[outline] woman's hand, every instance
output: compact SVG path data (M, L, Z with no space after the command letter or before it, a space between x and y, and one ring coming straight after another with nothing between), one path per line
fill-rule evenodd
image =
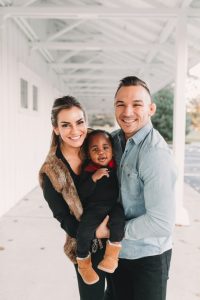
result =
M109 216L107 215L100 225L97 227L96 232L96 237L99 238L109 238L110 236L110 231L108 227L107 226L109 220Z

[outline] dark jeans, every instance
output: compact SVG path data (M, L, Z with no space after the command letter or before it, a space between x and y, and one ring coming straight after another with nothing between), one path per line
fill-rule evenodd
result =
M107 294L107 300L166 300L166 293L167 283L172 251L169 250L160 255L151 256L133 260L125 259L120 259L118 267L114 273L108 275L108 289L110 292L109 297Z
M98 282L92 285L88 285L84 283L79 273L78 272L78 267L76 264L75 266L78 282L79 292L80 296L80 300L99 300L110 299L105 297L107 293L105 290L105 282L107 274L107 273L104 272L98 269L97 270L97 266L102 259L105 251L105 240L102 240L104 247L103 249L98 249L96 253L91 253L92 263L93 267L97 273L100 279Z
M91 242L94 237L96 229L107 215L109 215L109 221L108 225L110 229L110 242L120 242L124 235L124 230L125 220L123 206L119 203L115 203L113 207L103 205L92 205L85 208L78 228L77 235L77 256L83 258L87 256L90 248Z

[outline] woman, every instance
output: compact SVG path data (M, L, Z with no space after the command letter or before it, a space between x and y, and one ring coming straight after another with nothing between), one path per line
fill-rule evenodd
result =
M80 218L82 213L82 206L77 193L77 189L79 182L80 174L83 158L81 147L87 134L87 128L85 114L79 102L74 98L70 96L65 97L56 99L53 105L51 116L51 120L53 128L52 139L49 153L40 171L40 184L43 190L44 196L55 218L60 222L61 226L67 233L67 239L64 248L66 255L73 261L77 275L80 297L81 300L97 300L108 299L107 292L104 294L106 273L96 268L98 264L102 259L104 252L104 246L101 250L97 243L93 244L91 252L95 247L97 251L91 254L92 264L100 279L96 284L90 285L85 284L79 274L75 258L76 253L76 235ZM101 238L105 238L109 237L109 233L105 225L108 221L107 217L96 231L96 237ZM104 239L102 244L105 244Z

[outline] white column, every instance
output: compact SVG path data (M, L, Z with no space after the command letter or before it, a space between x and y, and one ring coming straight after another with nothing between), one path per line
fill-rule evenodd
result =
M5 21L1 15L0 18L0 83L1 81L0 88L0 93L1 97L0 102L1 108L0 129L1 127L0 134L0 139L1 143L0 152L0 167L1 165L0 174L0 192L1 196L0 207L0 216L2 215L5 210L5 199L4 201L5 196L4 192L5 180L5 157L4 155L6 151L5 148L6 122L5 124L6 119L5 102L6 104L5 97L6 82L5 73L5 59L6 61L5 54L5 38L6 34Z
M187 53L187 18L183 10L177 19L176 40L176 71L175 90L174 109L173 132L173 149L176 161L178 168L178 178L176 188L176 225L189 225L189 219L188 214L186 210L183 206L183 198L184 176L184 162L185 140L186 111L186 87L187 65L188 56Z

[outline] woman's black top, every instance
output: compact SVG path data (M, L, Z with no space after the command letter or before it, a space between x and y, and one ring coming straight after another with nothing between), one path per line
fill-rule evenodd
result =
M70 236L75 238L76 236L78 225L79 223L73 215L71 215L69 208L67 204L60 193L57 192L54 188L50 180L46 174L45 173L44 180L44 186L43 191L44 197L53 213L53 216L59 221L61 226L66 232ZM56 156L62 160L68 169L73 180L76 188L77 189L78 187L80 176L74 173L66 159L64 157L59 147L58 147L56 152Z

